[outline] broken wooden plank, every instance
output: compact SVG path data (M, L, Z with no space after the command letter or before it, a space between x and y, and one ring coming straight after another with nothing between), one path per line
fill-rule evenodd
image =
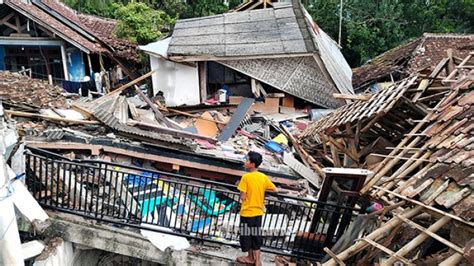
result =
M283 162L296 172L306 179L307 180L317 188L320 188L320 183L321 181L319 175L309 168L297 160L296 160L292 154L288 152L284 152L283 158Z
M462 248L445 239L432 232L412 221L400 215L396 214L395 216L400 219L404 221L406 223L411 227L416 229L426 234L440 242L457 252L461 254L465 254Z
M126 89L147 78L154 74L156 71L157 70L152 70L146 74L123 85L109 93L105 95L107 96L116 95L116 94L121 92Z
M353 100L360 101L367 101L372 98L373 95L369 94L365 95L351 95L347 94L333 93L333 97L337 99Z
M403 221L397 217L394 217L377 229L365 237L364 239L369 239L373 241L377 241L401 223ZM356 254L366 248L369 244L365 241L358 241L358 242L346 249L341 253L337 254L337 258L343 261ZM414 208L407 211L402 214L403 217L410 218L418 214L423 208L422 206L418 206ZM337 266L336 260L332 259L322 264L324 266Z
M423 233L417 236L408 243L399 249L395 252L395 255L400 256L404 256L413 250L420 245L427 239L429 238L429 234ZM451 219L450 217L444 216L433 224L428 228L425 230L434 233L440 229L450 221ZM382 263L381 266L387 266L392 265L397 261L397 257L395 256L390 256L390 258Z
M42 119L54 122L64 122L70 124L75 124L92 125L96 125L101 124L101 123L97 121L83 120L70 119L45 115L31 113L18 111L4 110L4 112L8 115L22 117L35 118Z
M329 248L325 247L324 248L323 250L332 258L339 264L337 265L344 266L346 265L343 261L336 257L338 256L332 252Z
M198 118L204 120L213 122L224 125L227 123L219 121L212 119L214 118L208 118L197 115L196 115L186 112L171 108L163 109L159 108L161 109L159 110L166 111L170 112L187 116L195 118Z
M437 208L425 204L419 201L415 200L409 198L381 187L377 186L373 186L374 188L385 191L386 193L391 194L399 198L404 200L415 204L419 206L419 207L423 207L440 214L446 216L450 217L455 220L461 222L470 226L474 226L474 222L470 222L463 219L457 216L441 210Z
M174 136L178 137L203 139L211 142L215 144L216 140L217 139L206 136L195 134L181 130L170 128L168 128L157 125L144 122L137 121L130 119L129 118L127 125L134 126L141 126L150 129L154 129L156 132L163 133Z
M82 114L86 119L91 119L89 118L93 117L91 112L87 109L83 107L76 103L72 103L71 106L72 109Z
M413 265L415 264L409 261L405 258L401 256L396 254L396 253L389 249L384 246L383 246L372 240L367 238L363 238L362 240L379 249L389 255L396 258L401 261L405 263L407 265Z
M162 122L169 127L174 128L176 128L177 127L173 125L157 108L151 101L141 90L137 85L134 85L134 87L137 93L148 105L152 110L154 114L157 121L161 121Z

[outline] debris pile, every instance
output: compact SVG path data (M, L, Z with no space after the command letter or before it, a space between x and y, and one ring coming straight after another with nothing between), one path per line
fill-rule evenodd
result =
M473 196L472 177L474 173L473 147L474 73L470 66L474 63L472 51L459 65L452 67L448 58L442 60L428 77L415 74L375 94L367 101L361 100L345 106L309 126L299 140L321 166L368 168L375 173L369 177L361 191L362 196L383 206L382 221L373 229L368 229L373 223L367 223L356 231L367 231L365 237L357 238L354 234L340 238L346 241L329 252L324 265L334 265L341 262L378 263L389 266L398 261L408 264L431 263L450 265L473 261L469 254L473 244L468 241L473 237ZM412 233L413 238L403 237ZM427 241L432 238L438 242Z
M67 95L60 89L18 74L1 73L1 96L7 118L16 125L19 135L27 146L26 173L29 177L27 184L34 197L43 204L105 219L112 218L140 225L143 235L156 240L156 231L168 230L175 235L165 240L184 248L189 244L183 236L189 235L197 238L235 244L237 240L239 195L235 190L235 184L245 172L243 165L248 151L253 150L265 154L261 170L270 177L279 188L279 195L268 196L264 227L275 230L276 236L265 241L267 246L289 245L284 249L298 255L312 249L326 252L325 265L347 262L390 265L398 261L405 263L458 263L467 261L472 248L473 192L474 156L473 149L474 73L472 52L462 61L445 58L427 75L417 72L373 94L340 96L351 103L334 110L296 110L277 105L278 112L266 111L265 103L255 103L255 99L240 97L228 103L213 102L196 106L168 107L162 95L151 97L136 84L151 75L153 71L96 99ZM313 242L300 249L297 243L309 239ZM164 249L168 248L162 242L155 245Z
M58 108L67 107L66 93L62 88L49 85L47 81L28 78L22 74L5 71L0 71L0 98L5 103L12 105L17 105L26 108Z

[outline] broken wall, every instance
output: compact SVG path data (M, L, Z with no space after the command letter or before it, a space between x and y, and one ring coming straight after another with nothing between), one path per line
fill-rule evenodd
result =
M150 56L151 69L156 70L156 73L152 76L153 88L153 94L155 95L160 91L162 91L166 100L166 106L192 105L200 104L200 95L199 84L198 67L181 64L165 60L154 56Z

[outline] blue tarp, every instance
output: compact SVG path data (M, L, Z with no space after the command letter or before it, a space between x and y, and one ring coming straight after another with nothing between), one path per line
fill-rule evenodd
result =
M153 174L149 172L143 172L139 175L130 175L124 176L124 180L127 184L129 186L133 185L135 187L142 187L153 182L154 180L159 178L160 176L157 174Z

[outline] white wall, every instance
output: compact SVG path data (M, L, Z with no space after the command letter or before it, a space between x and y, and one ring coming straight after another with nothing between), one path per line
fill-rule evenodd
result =
M156 69L156 73L152 75L153 87L153 91L155 95L159 90L163 91L167 106L192 105L200 104L200 97L199 82L198 69L197 65L194 67L173 62L151 55L150 54L151 69Z

